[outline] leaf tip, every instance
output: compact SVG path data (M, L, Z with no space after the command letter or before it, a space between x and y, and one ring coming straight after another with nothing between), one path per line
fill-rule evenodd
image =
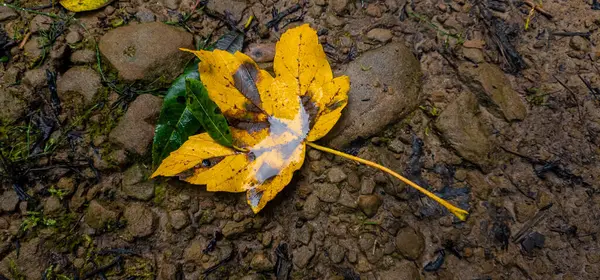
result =
M159 172L159 170L157 170L149 177L152 179L161 175Z

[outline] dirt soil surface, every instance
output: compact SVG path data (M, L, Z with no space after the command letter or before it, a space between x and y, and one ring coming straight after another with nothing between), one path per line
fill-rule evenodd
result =
M600 6L596 1L432 0L245 0L160 0L117 0L96 11L73 14L46 2L6 0L13 8L0 5L0 279L600 279L600 182L600 64L599 31ZM245 30L244 51L271 71L275 43L286 29L306 23L316 29L336 75L351 76L350 102L340 126L323 143L386 165L471 213L464 223L401 182L371 168L309 149L306 161L293 180L259 215L252 214L243 194L216 193L172 179L148 180L152 170L150 146L166 88L191 58L177 48L203 45L234 29Z

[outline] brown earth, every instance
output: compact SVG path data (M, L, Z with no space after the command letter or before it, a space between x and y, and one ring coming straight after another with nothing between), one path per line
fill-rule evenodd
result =
M0 56L9 60L0 64L0 279L596 279L600 278L600 244L596 236L600 229L599 158L600 154L600 50L597 46L600 10L589 1L543 1L543 8L535 11L526 31L525 24L532 7L517 0L355 0L274 1L270 0L213 0L183 21L195 3L191 0L120 0L97 11L76 14L72 21L59 5L34 10L59 15L52 17L0 6ZM244 50L268 69L272 68L273 44L286 29L306 22L316 29L336 74L351 76L350 103L340 124L324 142L390 167L471 212L466 222L461 222L407 186L381 172L311 149L295 179L259 215L253 215L242 194L208 193L205 188L171 180L148 180L151 169L149 146L166 87L188 57L176 48L213 40L233 28L241 29L251 15L256 18L246 32ZM5 1L27 9L43 6L45 1ZM274 25L272 12L281 13L299 4L299 8ZM96 42L100 43L101 69L96 61ZM56 84L46 73L57 74Z

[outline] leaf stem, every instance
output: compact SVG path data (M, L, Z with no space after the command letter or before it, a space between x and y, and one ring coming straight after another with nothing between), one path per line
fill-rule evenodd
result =
M306 142L307 145L318 150L336 155L367 165L385 172L397 178L408 185L416 189L428 197L432 199L440 204L446 208L458 218L462 221L465 221L468 214L468 212L453 205L441 198L421 187L399 174L395 172L390 169L376 163L335 150L327 147L321 146L311 142Z

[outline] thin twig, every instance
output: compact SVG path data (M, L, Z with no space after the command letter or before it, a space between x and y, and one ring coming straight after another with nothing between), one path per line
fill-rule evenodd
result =
M23 49L25 45L29 39L32 33L30 32L26 33L26 34L21 42L18 47L20 48L18 49Z
M553 17L554 16L545 10L539 5L537 5L532 2L528 0L524 0L523 3L527 4L529 6L533 9L534 9L549 19L552 19Z
M583 115L580 109L580 106L579 101L576 96L575 92L571 89L565 84L560 80L553 74L553 78L570 93L572 98L574 101L576 105L580 121L581 125L582 124L584 123L583 119Z
M550 204L539 210L533 218L526 222L526 224L517 232L513 238L513 242L517 243L521 241L522 237L533 227L543 220L547 211L545 211L551 208L553 204L551 202Z

